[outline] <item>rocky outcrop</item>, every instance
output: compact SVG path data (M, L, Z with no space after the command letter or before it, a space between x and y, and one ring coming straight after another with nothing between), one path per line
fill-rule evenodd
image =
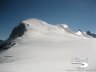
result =
M21 23L20 25L14 28L9 38L10 40L10 38L13 39L18 38L16 37L21 37L24 33L26 31L26 27L25 24Z
M92 33L89 31L87 31L86 34L93 37L94 38L96 38L96 34Z
M0 45L5 41L1 40L0 40Z
M16 38L19 37L23 36L24 32L26 31L26 27L25 24L21 23L19 24L21 25L19 25L13 29L13 30L8 39L6 40L1 44L0 45L0 51L2 51L6 50L10 48L16 44L15 41Z

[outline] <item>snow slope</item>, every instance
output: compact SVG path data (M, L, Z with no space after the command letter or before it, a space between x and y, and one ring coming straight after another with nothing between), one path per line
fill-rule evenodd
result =
M75 34L68 26L64 24L65 25L59 24L61 25L51 25L43 21L35 19L27 19L29 20L25 20L22 22L26 27L27 32L26 30L24 34L24 35L15 39L16 45L15 45L9 49L2 52L1 51L0 58L0 72L71 72L69 71L76 72L83 72L81 71L90 72L96 72L96 56L95 58L96 52L96 39L92 38L84 37L80 37ZM88 67L85 69L81 69L79 68L83 65L81 64L86 62L87 63L88 61ZM72 62L73 60L77 60L74 58L78 58L79 62L80 63L74 64Z

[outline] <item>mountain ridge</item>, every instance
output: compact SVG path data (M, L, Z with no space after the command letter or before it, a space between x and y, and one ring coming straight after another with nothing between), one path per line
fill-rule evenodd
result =
M10 48L16 44L16 41L15 40L19 37L21 37L25 35L27 31L27 35L32 36L35 34L47 35L48 33L52 38L52 34L54 39L55 38L55 34L58 35L66 36L65 37L66 39L68 35L69 37L72 36L78 38L78 37L87 38L92 38L90 36L85 34L80 30L76 33L72 31L68 25L64 24L57 24L55 25L49 24L46 22L38 19L30 18L31 19L22 20L24 21L20 22L20 24L14 28L13 28L12 32L7 40L4 41L0 46L0 51L5 50Z

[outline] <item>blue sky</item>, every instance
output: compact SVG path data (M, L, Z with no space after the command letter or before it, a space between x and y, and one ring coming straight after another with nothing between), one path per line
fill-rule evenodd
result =
M51 24L59 24L63 23L68 25L73 31L78 31L80 29L84 30L82 31L86 31L88 30L92 32L95 32L96 34L96 0L0 0L0 39L4 39L8 38L8 37L10 34L13 28L19 24L19 22L20 22L25 19L30 18L35 18L43 20Z

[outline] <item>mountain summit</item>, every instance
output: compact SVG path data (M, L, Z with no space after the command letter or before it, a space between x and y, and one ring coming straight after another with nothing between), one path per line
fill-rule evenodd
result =
M60 33L59 34L65 35L63 36L70 34L72 35L70 36L74 35L72 36L84 35L80 37L89 37L85 35L84 34L83 32L79 30L78 33L74 34L76 33L72 31L68 25L64 24L55 24L57 25L48 24L47 22L40 20L32 18L29 19L27 19L21 22L18 26L14 28L10 36L10 38L14 38L12 39L19 37L24 36L24 34L28 33L26 34L31 35L33 34L31 33L33 33L37 34L35 33L40 34L45 34L52 33L50 34L51 36L53 32L54 35L54 33L56 34ZM30 34L28 34L29 33L30 31Z
M55 25L49 24L48 23L41 20L35 19L31 18L33 19L28 19L21 22L20 23L17 27L15 27L7 40L0 43L0 72L62 72L76 71L77 72L86 70L90 72L96 72L96 42L95 38L93 38L86 36L86 34L80 30L79 31L77 34L70 29L70 27L65 24L59 24ZM86 65L87 63L87 67Z
M82 37L83 38L89 38L91 37L85 34L80 30L76 33L72 31L68 25L64 24L55 24L57 25L48 24L47 22L40 20L32 18L28 19L27 19L21 22L20 23L19 25L14 28L8 39L4 42L2 42L4 43L0 45L0 49L1 51L4 50L8 49L16 44L16 40L18 43L17 39L18 41L18 38L23 40L21 41L27 41L25 40L30 41L32 40L30 39L41 37L45 38L49 38L57 40L60 40L65 39L63 40L69 39L73 39Z

